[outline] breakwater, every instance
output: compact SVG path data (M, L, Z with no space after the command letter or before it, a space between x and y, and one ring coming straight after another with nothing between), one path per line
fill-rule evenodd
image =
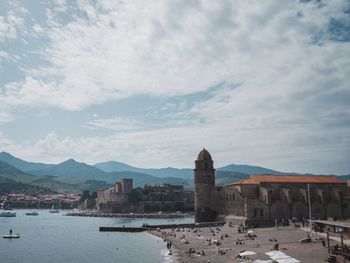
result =
M141 232L149 230L162 229L183 228L193 228L212 227L221 226L225 224L225 222L205 222L201 223L195 223L175 224L164 224L150 225L146 224L141 227L124 227L126 226L121 227L107 226L103 226L99 227L99 231L104 232Z
M99 227L99 231L102 232L142 232L147 230L147 228L143 227L111 227L105 227L101 226L103 227Z

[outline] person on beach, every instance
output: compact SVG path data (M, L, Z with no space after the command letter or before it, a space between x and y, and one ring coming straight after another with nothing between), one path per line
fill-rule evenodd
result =
M276 243L273 248L273 250L277 250L278 252L279 248L279 244L277 243Z

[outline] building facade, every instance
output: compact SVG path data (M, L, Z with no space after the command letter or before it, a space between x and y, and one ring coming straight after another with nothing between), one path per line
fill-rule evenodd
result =
M185 191L182 185L160 184L155 184L151 185L147 184L142 189L140 187L133 189L132 179L123 179L115 183L115 187L114 187L99 191L97 192L96 205L98 210L103 212L122 213L130 213L157 212L161 211L165 212L186 211L193 211L194 207L193 192Z
M224 187L215 187L215 171L213 165L213 161L208 151L203 149L199 154L195 163L194 175L195 187L195 222L226 221L235 224L270 225L277 220L288 219L293 217L298 218L309 218L309 195L310 193L311 213L312 217L318 219L344 219L350 217L350 207L347 183L333 176L328 176L266 175L251 175L246 179L231 184Z

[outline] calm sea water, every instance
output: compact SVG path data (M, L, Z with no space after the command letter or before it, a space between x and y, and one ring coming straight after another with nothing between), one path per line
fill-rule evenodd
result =
M77 217L63 216L62 212L58 214L51 214L46 210L38 210L39 216L26 216L25 213L29 210L13 210L17 213L17 217L9 218L0 217L0 235L8 234L10 228L15 233L19 233L22 238L11 240L0 238L0 262L3 263L78 263L82 262L87 263L98 262L102 263L117 262L147 262L154 263L171 261L167 255L164 243L158 239L146 233L123 233L113 232L111 233L98 231L99 226L109 226L113 225L118 226L140 226L144 223L153 224L184 223L194 222L193 218L176 219L172 220L156 219L129 219Z

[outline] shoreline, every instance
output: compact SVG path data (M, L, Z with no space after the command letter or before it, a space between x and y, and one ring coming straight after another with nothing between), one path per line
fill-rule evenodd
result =
M164 249L161 249L161 252L164 251L168 254L163 254L161 253L162 257L164 258L166 263L178 263L182 262L181 260L180 253L180 249L174 244L173 243L173 248L171 249L172 253L172 255L169 255L169 251L170 252L166 247L164 239L160 236L154 234L147 230L147 231L143 232L147 235L151 236L151 237L156 239L160 242L164 244Z

